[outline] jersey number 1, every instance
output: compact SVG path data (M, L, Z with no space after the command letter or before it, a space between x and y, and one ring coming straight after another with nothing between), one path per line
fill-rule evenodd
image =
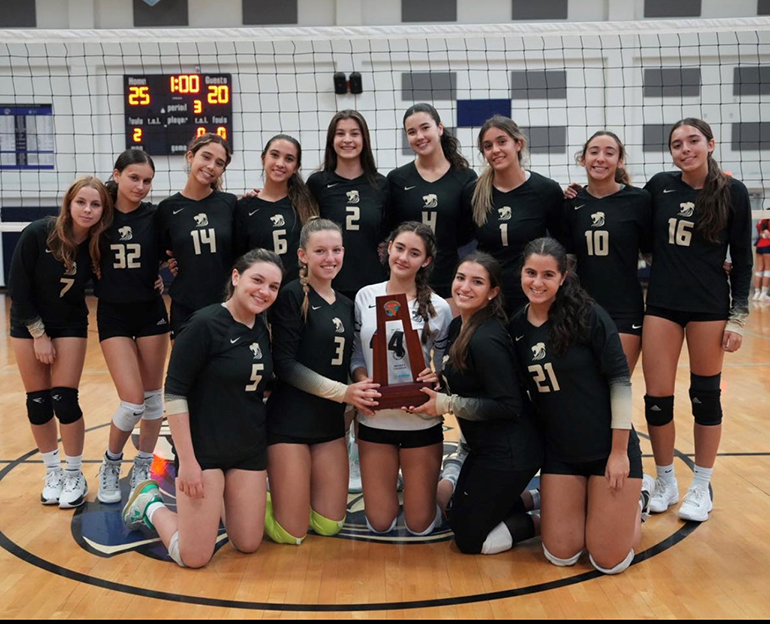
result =
M209 229L201 230L197 229L190 232L193 239L195 255L201 255L202 251L202 245L209 245L211 254L216 253L216 240L214 228L207 228Z

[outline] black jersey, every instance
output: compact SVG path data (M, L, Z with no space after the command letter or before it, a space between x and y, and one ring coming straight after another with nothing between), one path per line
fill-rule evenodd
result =
M473 170L450 168L446 174L434 182L428 182L421 177L414 162L389 172L388 177L390 204L388 219L389 229L393 229L405 221L417 221L429 226L435 234L438 248L431 279L431 286L441 297L451 297L451 285L458 260L458 248L468 243L473 237L471 200L477 175Z
M313 438L338 435L344 435L344 404L317 395L325 378L343 384L347 383L353 345L354 327L354 303L338 293L335 302L330 304L310 287L307 320L303 318L301 310L304 294L300 281L294 280L282 290L269 314L271 320L275 366L277 382L267 404L268 430L272 433L302 438Z
M11 317L14 323L28 325L41 318L46 328L57 329L88 326L88 310L85 300L85 287L93 274L88 239L78 246L74 266L69 272L64 263L56 260L47 245L47 239L55 224L55 218L45 218L29 224L22 232L13 255L9 276L9 293L12 300Z
M288 196L274 202L266 201L257 197L246 198L239 200L236 209L236 227L237 247L239 255L255 248L264 248L275 252L281 258L284 268L284 284L298 278L299 267L297 253L302 224Z
M109 229L104 232L101 242L101 278L95 282L95 295L101 299L113 303L130 303L155 301L159 295L154 285L157 279L160 262L160 240L157 222L157 209L150 203L142 203L137 209L126 214L115 209L113 222Z
M503 270L502 288L508 310L517 310L528 301L521 288L520 264L524 248L529 242L547 234L559 238L561 231L561 224L564 196L560 186L554 181L535 172L529 172L529 178L520 186L504 194L493 187L493 207L487 215L487 222L480 227L473 224L479 250L488 253L497 259Z
M345 248L345 262L334 282L334 288L347 293L354 293L364 286L383 281L388 276L378 254L378 246L388 235L388 225L385 221L388 204L388 185L384 176L377 174L374 186L364 175L351 180L341 177L333 172L322 171L312 174L307 181L308 186L319 204L320 217L334 221L343 229L343 244Z
M537 328L527 320L527 306L517 313L510 325L518 362L522 369L537 416L544 426L547 452L566 462L588 462L607 458L612 448L610 381L617 380L627 383L630 376L627 362L614 322L600 306L594 304L590 312L590 338L588 343L571 345L563 355L555 355L549 340L550 320ZM629 448L636 448L636 435L633 431L629 439Z
M592 197L586 188L581 189L575 199L565 202L564 213L564 241L567 252L577 257L577 271L583 288L613 317L642 317L644 310L642 289L637 275L639 253L649 253L652 249L651 233L652 225L652 207L650 194L645 190L625 185L620 191L602 198Z
M273 369L268 330L262 318L256 317L253 329L235 321L228 309L221 304L213 304L194 313L174 342L165 385L166 396L185 397L189 408L190 428L196 459L202 464L231 463L249 458L263 451L266 438L263 393Z
M531 410L519 376L512 341L502 322L494 317L488 318L478 326L469 343L465 370L455 366L449 354L462 326L462 318L456 317L449 327L449 346L444 357L442 376L443 388L449 394L458 396L453 400L453 410L469 447L479 461L484 461L501 470L521 470L540 467L542 459L541 441L532 417Z
M645 187L651 194L653 201L653 260L647 301L648 305L682 311L726 314L732 305L733 313L747 314L752 266L751 235L751 207L748 191L741 181L731 178L729 213L727 227L719 235L717 243L708 243L698 229L699 212L695 201L699 192L682 181L681 173L662 172L654 176ZM729 279L722 267L729 249L733 267Z
M234 211L237 198L229 193L214 191L202 200L192 200L178 193L162 201L158 208L158 221L161 239L161 246L172 251L178 263L178 273L169 290L172 300L196 310L224 299L225 286L234 261L233 228Z

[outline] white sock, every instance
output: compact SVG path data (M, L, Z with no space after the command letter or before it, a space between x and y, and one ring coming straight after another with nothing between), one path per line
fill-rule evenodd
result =
M60 453L58 447L53 451L49 452L41 453L44 463L47 472L60 469L61 468L60 461Z
M674 469L674 464L662 466L660 465L656 465L657 477L659 479L665 483L672 484L676 482L676 479Z
M106 458L110 461L115 462L122 460L123 456L123 453L121 452L118 454L114 454L108 449L107 449L105 454Z
M80 473L82 468L82 454L77 456L65 456L65 468L67 472L71 474L76 475Z
M761 294L768 294L769 290L770 292L770 287L766 286L763 286L761 289Z
M148 520L152 523L153 521L152 519L154 514L158 509L165 508L164 504L160 502L152 502L147 508L145 513Z
M151 452L145 452L140 450L137 455L137 459L149 460L153 460L154 454Z
M694 470L694 477L692 485L695 486L700 486L708 489L713 472L713 468L706 468L695 465Z

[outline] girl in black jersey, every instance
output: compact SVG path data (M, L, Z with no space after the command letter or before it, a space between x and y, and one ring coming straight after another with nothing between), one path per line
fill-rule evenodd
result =
M578 163L586 169L589 184L571 195L564 207L564 231L563 240L568 253L575 256L581 285L612 317L618 329L631 372L633 372L641 350L641 338L644 309L642 289L637 275L639 254L652 252L651 230L652 224L651 197L647 191L630 186L630 180L625 167L625 149L619 138L612 132L604 130L595 133L584 145L577 159Z
M112 203L106 188L97 178L87 176L76 180L66 191L59 216L35 221L25 228L14 251L10 269L9 290L11 298L11 340L17 364L27 395L27 412L32 432L46 468L45 484L41 496L41 503L68 509L84 503L88 487L81 470L85 428L78 400L78 388L86 354L88 310L85 300L85 286L94 273L100 275L100 236L112 221ZM65 455L66 470L61 469L55 415L58 419Z
M282 268L280 260L273 252L256 248L238 259L233 267L226 302L208 306L194 313L173 345L165 387L166 410L178 458L176 485L176 514L164 506L157 483L151 480L138 484L123 510L123 522L130 528L146 527L157 531L171 558L181 566L200 568L210 560L217 542L220 518L224 517L228 537L235 550L246 553L254 552L261 543L265 517L267 456L263 392L273 370L268 328L261 315L275 300L281 285Z
M530 240L547 235L556 236L560 235L563 204L563 193L557 183L539 174L523 169L526 153L527 139L517 124L507 117L495 115L482 126L478 136L478 148L488 164L478 181L472 198L474 231L479 250L487 252L500 262L503 272L503 291L508 312L517 311L527 302L521 288L519 274L521 255L524 247Z
M442 297L451 299L451 282L458 259L458 248L468 243L473 237L471 199L477 176L459 150L459 141L445 129L435 108L428 103L418 103L407 109L403 121L409 145L417 157L413 162L391 171L388 175L390 201L389 230L406 221L417 221L429 226L436 236L438 248L430 286Z
M171 339L175 338L184 323L194 311L221 300L223 294L222 287L235 258L233 224L236 196L221 191L221 177L232 158L232 151L227 141L218 135L209 133L191 140L186 156L189 173L184 189L160 203L158 207L158 218L162 247L173 255L178 271L170 289L171 303Z
M460 316L454 319L449 330L449 346L444 358L442 393L424 389L431 399L424 405L411 408L415 413L439 416L449 413L455 416L462 430L464 444L469 450L457 482L456 494L450 501L447 514L457 545L462 552L472 554L495 554L509 549L516 543L533 537L539 529L539 518L526 514L533 506L532 495L524 490L542 463L542 446L517 370L512 340L506 329L507 321L501 289L502 272L499 263L487 253L475 252L464 259L457 269L452 288L456 308L460 310Z
M265 176L265 184L257 196L246 197L238 201L236 209L236 246L240 253L259 247L272 250L281 257L285 270L285 283L298 278L297 251L301 229L311 216L318 216L318 206L300 174L302 155L301 144L290 135L279 134L269 140L262 153L262 160Z
M307 183L319 206L320 217L337 222L342 228L344 245L347 255L356 261L345 263L334 283L335 289L354 301L357 291L364 286L384 280L386 273L377 251L389 233L385 219L388 203L388 187L385 177L378 173L372 151L369 130L364 117L356 110L343 110L334 115L328 127L324 160L321 170L311 175Z
M673 467L675 438L673 408L676 371L683 342L686 335L690 366L690 396L694 418L695 469L693 483L686 494L678 515L684 520L705 521L713 507L709 485L720 441L722 416L720 382L724 353L737 351L741 347L743 323L747 315L752 265L751 252L751 207L747 189L741 182L723 173L712 156L716 144L711 129L703 120L688 118L674 124L669 137L669 149L679 173L657 173L644 187L651 193L653 202L653 258L643 336L643 364L646 387L645 411L657 467L657 489L651 505L651 511L662 512L680 500ZM732 260L732 270L728 277L722 269L728 250Z
M574 565L586 548L594 568L612 575L629 567L640 540L640 494L643 476L638 438L632 426L632 401L629 369L614 323L604 310L581 289L575 275L568 271L565 249L555 239L541 238L530 242L524 250L521 283L530 303L514 317L510 328L517 356L545 436L545 458L541 473L543 549L547 559L558 566Z
M155 172L153 160L144 150L128 149L117 158L111 180L106 183L114 204L114 221L102 236L101 277L95 284L95 293L98 298L97 319L101 349L120 398L120 404L112 419L108 444L101 468L98 498L102 503L118 503L121 499L119 480L124 447L135 426L142 421L137 455L134 460L130 478L130 489L150 478L150 467L163 416L162 379L167 355L169 326L165 303L155 286L160 260L156 208L144 200L150 190Z
M331 536L340 532L345 520L348 485L348 456L345 442L344 403L370 414L378 395L377 386L369 378L347 385L353 343L354 321L354 302L332 289L332 283L343 265L342 229L332 221L313 218L302 228L299 245L300 278L283 288L270 314L277 383L267 403L268 469L271 491L264 531L277 543L301 544L309 524L317 534Z

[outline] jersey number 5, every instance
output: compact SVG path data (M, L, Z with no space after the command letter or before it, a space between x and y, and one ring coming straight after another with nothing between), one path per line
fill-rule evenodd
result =
M264 363L252 364L252 371L250 379L253 383L246 385L245 390L250 392L256 390L258 386L262 379L261 373L264 369Z
M115 252L115 261L112 268L119 269L137 269L142 266L139 260L141 253L141 246L138 244L112 244L109 249Z
M195 255L201 255L202 251L202 245L208 245L210 248L210 253L214 254L217 252L216 245L216 237L214 228L203 229L203 230L198 229L190 231L193 239Z
M548 363L543 366L539 365L532 365L528 367L528 371L534 374L533 378L537 386L539 393L547 393L560 391L560 387L553 368L552 363Z

